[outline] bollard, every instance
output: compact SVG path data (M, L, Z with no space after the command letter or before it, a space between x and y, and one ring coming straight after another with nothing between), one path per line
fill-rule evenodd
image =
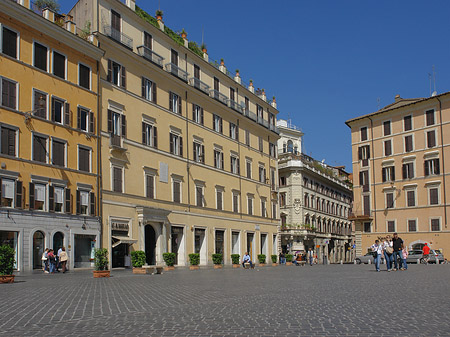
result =
M368 260L368 264L371 264L372 263L370 259Z
M354 262L355 266L357 263L355 259Z
M343 261L341 259L340 262L341 266L343 263Z
M420 264L420 259L417 259L417 264Z

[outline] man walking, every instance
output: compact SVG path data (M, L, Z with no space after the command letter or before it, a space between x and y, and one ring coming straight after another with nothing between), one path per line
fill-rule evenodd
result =
M402 255L403 241L400 237L399 238L397 233L394 233L392 243L393 241L393 247L394 271L397 270L403 270L402 265L403 256Z
M423 249L423 258L426 264L428 264L429 259L430 249L427 243L425 243Z
M313 264L314 256L314 251L313 253L312 248L309 248L308 253L308 257L310 266L314 265Z

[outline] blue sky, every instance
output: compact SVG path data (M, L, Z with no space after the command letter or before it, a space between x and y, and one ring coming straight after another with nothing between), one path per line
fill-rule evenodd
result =
M188 39L201 43L203 30L210 58L218 60L223 58L227 67L231 72L238 68L244 80L253 79L255 87L265 88L270 98L275 94L280 112L278 118L289 119L304 131L304 152L331 165L344 165L351 171L350 129L343 123L348 119L374 111L393 102L395 94L399 94L405 98L430 96L429 74L435 65L436 77L436 88L439 94L450 90L450 56L449 25L450 1L422 1L408 0L396 1L326 0L228 1L137 0L137 5L153 15L159 4L164 13L164 23L175 31L180 31L183 27L188 33ZM76 1L60 0L62 12L67 12Z

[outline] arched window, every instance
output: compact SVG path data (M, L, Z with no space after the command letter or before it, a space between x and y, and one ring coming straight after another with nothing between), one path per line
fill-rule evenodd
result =
M290 140L288 140L287 145L287 152L292 153L293 153L293 142Z

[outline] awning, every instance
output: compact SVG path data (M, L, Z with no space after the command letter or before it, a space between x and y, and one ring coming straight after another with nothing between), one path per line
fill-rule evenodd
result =
M136 239L132 239L128 237L120 236L112 236L113 239L118 240L118 241L112 244L112 248L114 248L123 243L126 244L133 244L137 242L137 240Z

